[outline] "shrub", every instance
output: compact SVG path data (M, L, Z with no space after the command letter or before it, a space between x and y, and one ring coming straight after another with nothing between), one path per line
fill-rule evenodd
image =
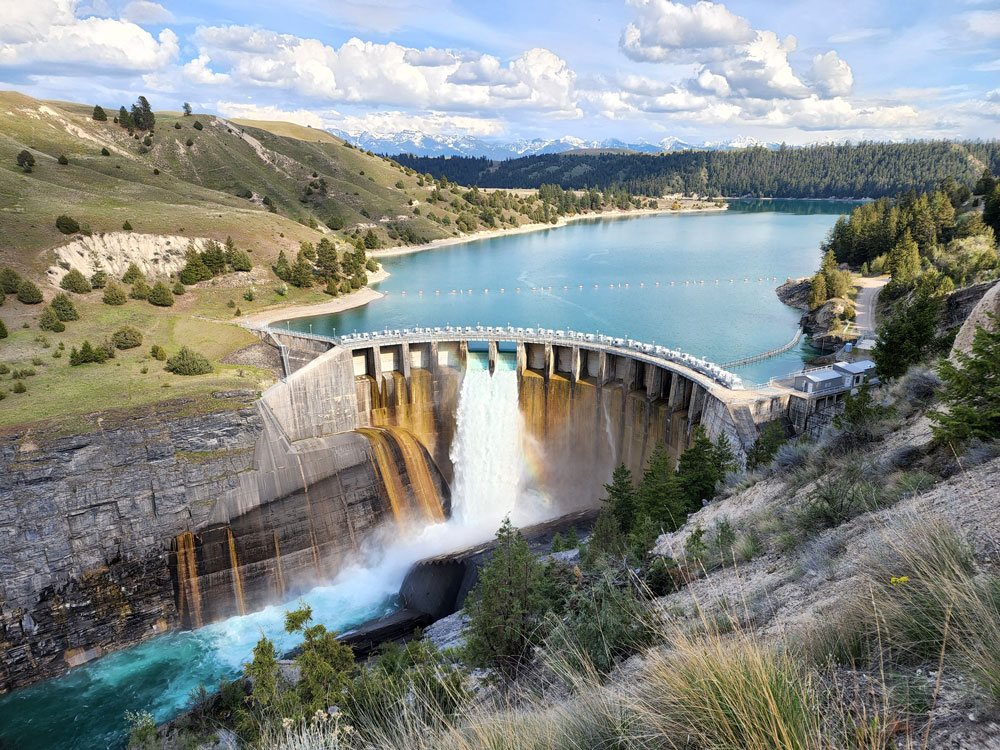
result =
M249 302L253 302L256 298L256 292L254 287L250 287L245 291L243 296L245 300Z
M207 358L184 345L177 354L167 359L165 369L170 372L185 376L206 374L212 372L214 368Z
M203 125L200 121L196 120L195 120L193 124L194 129L201 131L203 129Z
M144 277L143 273L136 263L132 262L123 275L121 281L126 284L131 284L139 279Z
M85 340L78 351L74 346L71 350L69 360L71 366L77 366L89 363L103 363L108 358L108 354L104 347L99 345L95 347L90 344L89 340Z
M11 378L15 380L23 379L28 377L32 377L36 375L36 371L32 368L20 368L18 369L14 369L11 374Z
M110 156L110 152L106 147L102 147L101 151L101 155L104 156Z
M19 394L27 391L27 388L21 379L14 382L12 388L12 392Z
M80 271L74 268L68 271L64 276L60 283L61 288L68 291L79 294L84 294L88 293L93 289L90 283Z
M42 302L43 298L41 292L35 284L25 279L20 282L17 291L17 299L24 304L38 304Z
M8 337L9 334L6 326L1 319L0 322L0 339L4 339Z
M192 138L188 138L185 143L186 146L189 147L193 146L194 142Z
M16 162L19 167L21 167L24 173L31 173L32 169L35 164L35 158L28 150L21 150L16 157Z
M165 349L161 346L157 344L154 344L151 349L150 354L153 358L159 361L165 361L167 358L167 354Z
M132 231L133 229L132 225L131 225L130 221L126 220L122 225L122 229L125 231Z
M162 281L157 281L148 294L148 301L152 304L158 306L172 306L174 303L174 295L170 288Z
M0 375L5 375L9 373L10 371L10 367L4 363L0 363Z
M935 441L960 445L974 439L989 440L1000 437L1000 406L996 394L996 384L1000 369L1000 317L991 314L993 331L978 325L969 352L956 351L955 361L942 359L938 372L944 384L940 397L949 409L930 413L935 424L933 428Z
M19 274L9 267L5 267L0 270L0 289L7 294L16 294L22 279Z
M179 280L173 285L172 292L174 295L179 296L185 294L186 290L185 285Z
M124 305L127 301L127 296L125 290L118 284L112 281L107 284L103 294L102 301L106 304L114 306Z
M862 513L883 507L890 499L882 485L869 480L864 476L861 468L856 465L851 465L842 472L826 476L821 479L800 511L798 520L801 527L806 531L812 531L828 527L836 527Z
M78 222L71 217L64 215L60 215L56 220L56 226L58 230L64 234L74 234L80 232L80 226Z
M50 306L46 305L43 309L39 321L39 326L42 330L46 330L56 332L61 332L65 331L65 326Z
M124 350L134 348L140 346L143 340L143 336L139 330L129 325L123 325L115 330L111 337L111 342L117 349Z
M51 302L50 306L57 316L59 320L64 322L78 320L80 316L71 299L65 293L57 293Z
M148 299L152 290L145 278L140 278L133 283L129 292L129 296L133 299L144 300Z
M91 277L90 282L92 289L103 289L107 283L107 275L105 271L98 269Z

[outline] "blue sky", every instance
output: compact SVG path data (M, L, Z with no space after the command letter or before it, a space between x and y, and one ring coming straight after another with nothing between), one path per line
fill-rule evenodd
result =
M771 2L736 0L725 3L655 0L515 0L508 2L429 0L303 0L283 4L225 0L0 0L0 85L40 97L121 105L144 93L158 109L176 109L187 100L199 111L385 134L406 130L502 139L572 136L583 138L722 140L741 135L792 143L850 139L994 138L1000 129L1000 0L819 1Z

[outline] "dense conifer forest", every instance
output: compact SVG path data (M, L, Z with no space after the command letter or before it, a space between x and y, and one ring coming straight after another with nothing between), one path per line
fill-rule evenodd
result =
M693 193L715 195L787 198L882 197L914 190L929 191L950 175L971 189L985 168L1000 172L1000 141L966 142L926 141L906 143L863 142L856 144L772 149L754 148L730 151L687 151L656 154L604 153L539 155L498 162L483 158L394 156L394 160L412 169L463 184L499 188L538 188L544 183L553 183L569 189L621 187L634 194Z

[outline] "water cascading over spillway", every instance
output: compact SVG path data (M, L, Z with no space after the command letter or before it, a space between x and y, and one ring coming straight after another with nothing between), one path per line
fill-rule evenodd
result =
M470 352L460 392L456 419L457 427L450 454L455 470L453 513L456 520L468 526L497 521L513 511L524 490L521 436L523 420L519 409L516 364L510 356L497 355L494 373L490 374L488 356Z

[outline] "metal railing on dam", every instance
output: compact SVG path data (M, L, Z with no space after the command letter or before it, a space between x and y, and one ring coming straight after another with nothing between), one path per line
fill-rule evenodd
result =
M331 336L265 326L245 326L270 336L276 334L329 343L348 349L406 343L462 341L507 342L518 344L547 344L557 346L580 347L635 359L669 368L679 366L705 377L729 390L741 390L745 387L740 377L707 360L670 348L626 338L567 330L505 326L464 326L417 327Z
M776 356L789 350L796 346L801 339L804 333L804 328L800 326L792 339L784 345L759 354L723 363L721 366L725 368L737 367L764 360Z

